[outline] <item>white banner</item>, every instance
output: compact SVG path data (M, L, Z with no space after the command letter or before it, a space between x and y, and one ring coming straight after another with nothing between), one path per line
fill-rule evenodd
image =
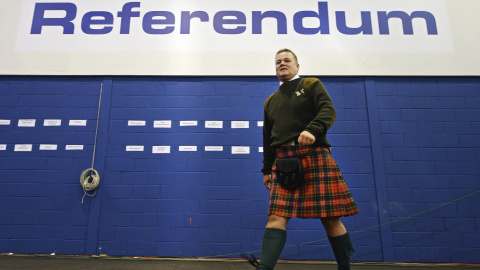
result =
M160 0L123 1L113 0L96 1L92 0L26 0L20 1L0 0L0 39L0 73L8 75L243 75L274 75L274 54L278 49L289 48L296 52L301 66L300 73L307 75L480 75L480 39L477 35L480 25L476 11L480 10L480 1L460 0L333 0L328 1L306 0L302 1L270 0L259 1L181 0L170 1Z

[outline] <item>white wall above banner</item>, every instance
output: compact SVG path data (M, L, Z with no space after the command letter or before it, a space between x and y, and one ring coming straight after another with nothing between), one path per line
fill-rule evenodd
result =
M105 0L101 1L87 0L28 0L18 1L0 0L0 73L7 75L231 75L274 75L274 54L278 49L289 48L298 53L301 74L316 75L462 75L473 76L480 75L480 39L478 35L480 24L476 11L480 10L480 1L458 0L343 0L327 1L309 0L295 2L284 0L246 0L239 2L215 0L145 0L131 1Z

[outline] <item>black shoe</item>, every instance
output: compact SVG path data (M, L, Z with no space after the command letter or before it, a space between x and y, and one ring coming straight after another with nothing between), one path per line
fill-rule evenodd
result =
M243 254L242 253L242 257L244 257L248 262L250 264L256 268L257 269L259 265L258 261L253 254L252 254L250 258L247 255Z

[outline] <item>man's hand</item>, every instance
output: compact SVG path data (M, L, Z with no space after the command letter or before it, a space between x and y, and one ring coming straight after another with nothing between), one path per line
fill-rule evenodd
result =
M303 131L300 135L298 139L298 141L299 145L304 146L312 145L315 141L315 136L311 134L311 133L307 131Z
M271 183L272 179L271 174L266 174L268 175L264 175L264 176L263 182L265 186L269 191L271 188Z

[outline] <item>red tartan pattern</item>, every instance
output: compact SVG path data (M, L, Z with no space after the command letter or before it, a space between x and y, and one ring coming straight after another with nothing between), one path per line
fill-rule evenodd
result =
M281 187L278 182L275 175L276 163L273 164L272 181L272 187L270 193L270 198L269 215L275 215L284 217L307 218L335 217L348 216L360 213L342 175L335 161L331 156L329 148L323 147L301 146L284 146L276 150L277 154L277 158L282 158L297 157L305 155L302 161L304 172L304 183L299 187L293 190L287 190Z

